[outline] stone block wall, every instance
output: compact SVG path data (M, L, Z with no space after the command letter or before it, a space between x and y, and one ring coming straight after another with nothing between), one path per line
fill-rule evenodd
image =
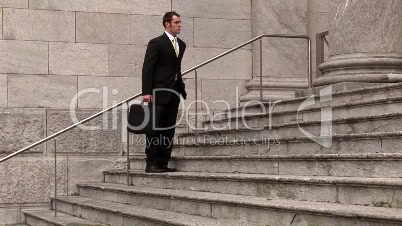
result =
M184 32L181 36L186 42L188 47L183 60L183 71L203 62L251 39L252 37L252 0L221 0L217 1L203 0L172 0L172 9L180 13L183 21L183 28ZM213 111L227 108L221 105L211 103L215 100L225 100L233 107L235 107L236 85L239 89L239 96L246 92L245 85L246 81L252 78L252 56L251 45L245 47L240 50L207 65L198 70L198 98L206 102L206 104L198 104L199 108L205 110L207 105ZM186 108L195 98L195 72L186 75L189 98L185 102ZM192 33L186 33L187 27L191 28ZM194 108L193 104L190 108Z
M73 118L82 119L141 91L141 74L143 59L148 41L163 33L162 16L167 11L176 10L182 17L182 32L179 37L188 44L182 67L184 71L252 38L252 0L161 0L155 1L145 0L0 0L0 157L23 148L72 124L71 109L76 112ZM57 179L59 195L76 193L75 183L81 181L102 181L102 170L125 167L125 146L122 142L122 112L117 110L84 125L100 128L93 130L75 129L59 137L55 144L54 140L38 146L18 157L0 164L0 189L2 193L0 200L0 225L22 222L21 210L27 208L48 207L53 194L54 176L54 151L56 146L58 154L58 175ZM220 109L223 105L214 105L212 100L219 99L228 100L232 107L236 104L236 85L241 95L245 92L244 84L252 75L252 47L248 46L203 68L198 71L198 97L210 105L211 110ZM189 96L184 105L188 105L194 99L195 89L194 72L185 76ZM131 149L136 152L143 150L142 146L135 146Z

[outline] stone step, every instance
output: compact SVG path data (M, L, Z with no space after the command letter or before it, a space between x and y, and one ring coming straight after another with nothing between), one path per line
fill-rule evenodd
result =
M224 136L219 137L215 140L202 138L201 142L190 136L185 138L177 139L173 151L173 155L178 156L219 156L242 155L299 155L322 154L347 154L352 152L356 154L359 153L402 153L402 132L382 132L378 133L342 134L335 134L329 139L323 138L318 140L332 145L323 147L322 143L317 143L311 139L305 136L299 137L273 139L272 137L261 134L250 140L242 139L242 134L238 134L237 140L224 139Z
M281 88L286 89L286 90L290 88L297 89L305 89L308 87L308 83L307 79L293 78L277 78L263 77L262 86L263 89L276 89ZM245 84L246 88L250 90L257 89L259 90L261 85L259 77L252 80L250 80Z
M23 213L24 214L26 219L26 223L29 225L36 226L80 226L78 225L85 226L103 226L106 224L102 224L69 215L62 213L58 212L56 218L53 210L24 210Z
M314 95L309 98L308 105L303 109L319 108L323 106L331 106L333 107L341 105L352 105L355 103L369 103L373 101L375 102L379 100L389 99L393 99L402 97L402 83L396 83L398 84L384 85L373 87L361 88L353 90L334 92L330 98L325 98L318 95ZM274 101L262 103L258 102L250 103L240 108L234 107L218 114L218 116L213 117L216 119L232 117L236 115L236 111L239 115L243 112L249 114L256 114L261 113L261 106L264 106L265 112L270 113L292 111L296 111L306 99L306 97L298 97L290 100ZM320 97L322 101L320 103Z
M374 177L397 178L402 177L402 154L398 153L381 153L377 154L327 154L305 155L279 155L263 156L259 155L241 156L172 156L170 165L176 167L179 171L188 172L225 173L244 173L257 174L280 175L322 176L351 177ZM145 170L145 158L141 156L135 156L130 158L130 168L134 170Z
M188 214L214 218L248 222L259 224L265 224L278 226L285 225L295 225L296 222L303 222L303 225L318 225L322 226L333 225L335 221L340 225L395 225L402 224L402 218L401 209L393 208L374 207L327 203L276 199L271 200L264 197L256 197L237 195L167 189L161 189L146 187L140 187L115 184L96 184L86 183L78 185L81 195L88 197L150 208L155 208Z
M402 113L395 113L391 114L384 114L372 116L367 116L348 118L336 118L330 121L322 121L318 120L294 122L272 125L266 117L254 117L247 120L247 125L240 123L239 128L237 129L228 129L188 133L184 134L178 134L177 137L178 143L185 143L186 139L191 138L203 143L212 140L216 140L224 138L230 140L242 139L243 140L254 140L262 136L273 139L278 138L284 138L303 137L307 133L316 136L324 135L329 136L333 134L353 134L379 132L395 132L402 131Z
M164 226L168 225L175 226L231 226L235 225L244 226L257 226L254 224L237 221L233 221L221 219L215 219L208 217L197 216L163 210L153 209L138 205L131 205L115 202L119 200L127 202L127 200L122 200L122 197L126 197L126 194L116 193L112 195L117 197L117 199L109 201L105 201L106 197L101 198L104 200L78 196L74 197L61 197L57 198L58 209L71 215L83 217L87 219L111 225L134 226Z
M333 90L331 97L330 105L333 106L341 104L351 103L358 102L367 102L374 101L382 99L391 99L395 98L402 97L402 83L396 83L392 84L389 84L369 87L340 91ZM323 100L327 99L322 97L323 103L320 102L320 97L319 93L314 93L316 94L310 96L300 97L295 98L291 100L280 101L275 103L273 111L285 111L294 110L298 109L301 103L305 101L307 97L314 99L316 104L308 107L312 108L317 107L329 105ZM251 108L259 109L258 104ZM231 110L235 113L235 107ZM273 104L271 102L271 107Z
M145 173L142 171L130 171L130 180L132 185L156 188L169 189L175 189L218 193L264 197L271 199L279 198L306 201L314 201L347 204L401 208L402 206L402 179L398 178L363 178L341 177L305 176L281 175L247 174L211 173L186 172L164 173ZM121 170L105 171L105 182L110 183L127 184L127 172Z
M273 92L270 90L263 90L262 102L277 101L290 100L294 98L295 98L295 90L291 91L283 91L283 93L278 92L278 91ZM253 103L255 100L260 101L261 101L261 97L259 91L260 90L253 90L248 93L244 95L239 98L240 104L240 106L243 106L248 105L248 101L249 102Z
M197 129L202 130L219 130L220 128L229 129L235 129L240 128L235 125L242 125L244 121L246 123L250 120L254 120L257 125L262 122L262 125L273 125L294 122L312 121L321 119L322 114L329 115L331 119L338 118L345 118L382 115L385 113L389 114L402 112L402 97L397 97L393 98L386 98L382 99L335 104L333 102L327 103L327 105L322 107L321 106L308 108L308 107L302 110L298 110L297 108L289 110L278 110L275 104L274 110L267 110L264 114L259 110L256 112L249 112L245 111L245 113L240 112L237 114L229 115L224 112L216 115L202 122L203 126ZM332 109L328 108L328 105L332 105Z
M254 103L248 104L239 108L233 108L226 111L215 113L203 114L199 115L199 123L203 121L208 129L211 118L214 120L214 126L220 128L219 124L227 125L227 122L221 119L234 118L236 115L242 115L242 113L248 115L257 115L261 114L261 105L266 109L264 115L270 115L275 121L272 123L283 123L295 121L298 119L302 120L307 120L302 118L303 114L299 114L298 118L296 113L301 104L306 98L303 97L299 98L294 98L290 100L282 101L268 102L264 104L256 104ZM389 100L396 100L402 97L402 83L385 85L338 92L334 93L330 102L329 101L319 102L319 96L315 96L316 103L309 106L306 106L304 110L311 110L320 111L323 106L340 107L344 109L334 113L342 117L342 112L345 113L345 109L360 103L360 109L365 105L373 104L379 101L386 102ZM180 125L176 133L184 133L189 132L187 126ZM311 118L316 119L321 117L316 114ZM357 116L362 115L358 112L351 112ZM201 124L197 127L201 128L206 127ZM237 121L241 124L241 119ZM373 112L377 114L378 110ZM382 110L380 114L385 113ZM275 96L274 99L279 98ZM369 109L367 110L374 111Z

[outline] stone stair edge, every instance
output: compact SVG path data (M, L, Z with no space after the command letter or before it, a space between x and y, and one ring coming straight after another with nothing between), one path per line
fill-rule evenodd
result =
M337 109L348 108L358 106L364 106L375 105L381 103L402 102L402 97L394 97L390 98L384 98L375 100L363 101L358 101L349 103L345 103L333 105L330 107L333 109ZM304 109L300 111L296 110L298 109L292 110L280 111L269 113L272 115L270 116L281 115L310 112L320 111L322 107L321 106L319 107L315 107ZM230 117L230 119L238 119L244 117L263 117L268 115L269 114L259 113L249 113L248 115L244 116L239 115L234 117ZM214 122L223 122L228 120L228 118L224 118L222 119L216 119L212 121ZM205 120L201 122L203 123L201 124L209 124L211 120ZM254 105L259 107L262 105ZM233 110L237 109L238 108L234 108ZM229 111L224 111L227 112Z
M376 178L354 177L321 176L311 176L289 175L278 175L256 174L228 173L205 173L193 172L189 173L185 172L165 173L144 173L143 171L135 170L130 170L130 175L146 177L158 178L181 179L196 179L224 181L233 181L276 182L312 184L341 185L361 185L393 187L402 187L402 178ZM109 170L102 172L106 175L127 175L127 170Z
M242 226L257 226L256 224L250 223L233 222L233 221L222 219L215 219L206 217L191 215L163 210L153 209L146 207L131 206L131 205L113 202L91 198L78 196L74 197L69 196L69 197L63 196L65 197L58 197L57 200L75 205L83 206L91 209L105 211L114 213L119 215L123 215L147 221L159 223L165 223L169 225L182 226L189 226L196 225L198 226L205 222L209 225L214 226L230 226L234 224ZM185 217L186 223L181 222ZM107 207L101 204L107 205ZM111 208L114 206L115 208Z
M145 188L139 187L116 184L91 185L87 184L85 185L81 184L82 188L86 188L106 191L111 192L116 192L128 194L136 194L148 196L161 197L172 199L181 199L199 202L204 202L249 207L290 211L294 211L313 214L328 214L332 216L349 217L358 217L359 219L380 220L394 221L402 224L402 217L401 210L396 208L373 207L367 206L361 206L346 204L339 204L319 202L303 201L280 199L267 199L263 197L259 197L247 196L228 194L193 191L187 191L171 189L164 189L144 187Z
M70 215L59 212L57 214L57 218L54 217L54 210L24 210L23 213L28 216L37 219L44 221L53 223L53 224L61 226L66 226L74 224L75 225L97 226L106 226L106 225L80 218Z
M368 133L346 134L333 134L332 137L327 137L333 140L354 140L377 139L383 139L398 138L402 138L402 131L395 132L376 132ZM175 144L175 147L191 147L210 146L230 146L235 144L230 142L226 143L217 142L213 144L211 143L199 141L201 142L197 142L189 144L183 143ZM276 138L276 141L281 142L314 142L310 138L303 136L301 137L292 137ZM239 138L237 141L240 142L244 145L262 144L266 143L266 139L257 139L249 140L243 139L243 140ZM322 139L326 139L323 136Z
M341 96L348 95L354 93L370 93L375 92L381 90L390 90L395 89L402 88L402 83L394 83L392 84L388 84L375 86L359 88L348 90L334 92L333 91L332 96ZM291 103L302 101L304 101L307 97L307 96L305 97L297 97L290 99L280 101L278 102L282 104ZM236 110L236 107L232 108L227 111L232 111ZM315 99L321 97L318 95L314 95ZM248 106L260 106L259 104L251 105L251 104Z
M321 154L299 155L242 155L220 156L172 156L170 160L233 160L290 160L308 160L312 161L321 160L360 160L362 161L367 160L371 161L376 160L380 161L389 160L402 160L402 153L364 153L362 154ZM131 156L129 160L145 160L146 156Z
M326 121L316 120L296 121L285 123L280 123L269 126L261 126L261 130L268 128L274 128L291 127L303 125L312 125L319 124L323 122L331 122L334 124L343 124L353 122L367 121L371 121L383 119L395 118L402 117L402 113L388 113L388 114L361 116L342 118L335 118L331 120ZM179 137L184 137L198 135L220 133L230 133L248 131L251 129L243 128L238 129L206 130L196 132L184 132L177 135ZM254 115L246 116L244 117L250 119L255 118L263 118L268 115Z

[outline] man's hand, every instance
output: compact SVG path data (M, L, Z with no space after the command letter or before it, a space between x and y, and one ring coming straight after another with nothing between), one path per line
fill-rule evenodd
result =
M143 101L146 102L150 103L151 101L152 103L152 95L144 95L143 97Z

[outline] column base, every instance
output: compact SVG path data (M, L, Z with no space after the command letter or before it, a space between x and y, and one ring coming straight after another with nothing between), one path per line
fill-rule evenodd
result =
M391 83L402 82L402 54L371 54L359 53L357 54L347 54L331 57L329 61L320 65L319 68L322 72L323 76L318 78L313 81L313 87L334 84L344 82L373 83Z

